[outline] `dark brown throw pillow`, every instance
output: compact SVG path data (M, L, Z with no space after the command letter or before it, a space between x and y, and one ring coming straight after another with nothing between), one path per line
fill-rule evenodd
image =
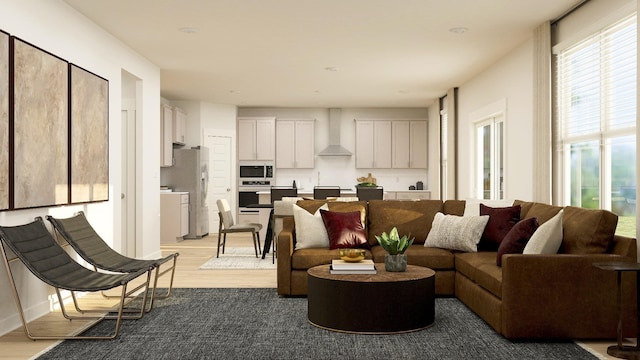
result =
M329 239L330 249L347 248L369 248L366 236L361 221L361 211L351 212L337 212L320 209L320 213L326 228Z
M519 221L506 235L503 239L498 249L496 262L498 266L501 266L502 260L502 255L507 254L511 254L522 253L528 241L539 226L537 218L526 218L526 219Z
M480 203L480 215L489 215L489 220L485 228L478 246L478 251L496 251L505 236L520 219L521 206L517 205L508 207L493 208Z

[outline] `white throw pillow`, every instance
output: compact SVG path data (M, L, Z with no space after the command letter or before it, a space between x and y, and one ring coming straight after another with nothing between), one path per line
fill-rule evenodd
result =
M424 244L425 247L432 247L469 252L477 252L477 245L480 240L486 225L489 219L489 215L481 216L465 216L445 215L439 212L435 216L429 233Z
M562 220L563 218L563 209L558 214L538 227L529 240L523 251L523 254L557 254L562 242L563 236Z
M513 205L514 200L496 200L474 199L470 198L465 200L465 208L463 216L480 216L480 204L483 204L487 206L495 208L500 207L508 207Z
M311 214L306 210L294 204L293 207L293 211L296 233L296 244L295 249L314 248L329 248L329 238L319 209L328 210L327 204L322 205L314 214Z

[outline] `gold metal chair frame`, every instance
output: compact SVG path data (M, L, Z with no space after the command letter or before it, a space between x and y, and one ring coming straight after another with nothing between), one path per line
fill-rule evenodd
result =
M164 265L169 256L162 259L157 259L158 263L154 266L155 270L155 274L148 308L145 301L145 312L149 312L153 307L155 299L165 299L169 297L173 288L173 284L177 262L178 253L170 255L173 259L172 265L168 268ZM60 240L61 237L67 245L72 247L74 251L92 265L95 271L107 271L115 273L126 273L120 269L110 269L109 266L115 266L112 264L106 264L106 269L101 268L102 264L97 264L91 256L83 253L80 244L74 244L70 238L73 235L65 230L64 221L74 220L73 218L65 219L57 219L51 216L46 216L47 220L51 223L55 234L59 244L64 244ZM157 287L158 279L170 271L171 275L168 288L166 293L162 295L157 295ZM95 236L94 243L104 242L91 226L85 216L83 211L79 211L74 218L83 222L83 225L92 230ZM107 299L113 299L118 298L120 296L110 295L105 291L101 291L101 295ZM76 310L80 312L84 311L76 305ZM115 250L110 249L110 251L115 253ZM161 266L166 269L160 270ZM139 261L134 258L133 261Z
M175 272L177 261L177 255L173 259L173 263L171 267L166 268L162 271L160 271L161 265L157 266L154 271L154 275L153 286L151 290L151 295L149 301L149 306L147 309L145 306L145 312L149 312L153 307L155 299L164 299L168 298L171 294L173 287L173 283L175 276ZM170 271L171 273L168 289L166 293L162 295L157 295L156 291L157 287L158 279L162 276ZM121 296L110 295L105 292L107 291L101 291L102 298L109 299L119 298ZM95 265L93 267L95 271L100 271ZM140 297L139 295L130 299L133 300ZM75 309L78 309L77 305Z
M74 334L68 335L38 335L33 333L29 328L15 282L10 263L19 259L17 256L10 259L7 255L7 250L1 241L0 246L2 246L2 254L13 295L23 327L24 332L27 337L32 340L82 340L86 339L99 340L108 340L116 338L119 332L122 319L142 319L145 313L145 306L140 306L139 314L130 316L124 315L125 311L125 307L130 301L126 300L133 298L133 294L138 292L143 289L143 304L146 304L152 269L144 269L131 274L127 277L127 281L122 281L120 285L121 289L120 301L116 315L109 315L114 309L104 309L84 310L78 311L84 314L89 312L102 313L102 316L84 316L70 315L65 308L63 299L59 288L55 287L56 294L59 302L61 311L64 317L69 320L96 320L87 326L83 327ZM97 336L89 336L79 335L76 333L87 331L105 319L116 319L113 333L107 335ZM127 290L129 282L147 272L146 281L130 290ZM77 310L79 308L77 302L75 291L69 290Z

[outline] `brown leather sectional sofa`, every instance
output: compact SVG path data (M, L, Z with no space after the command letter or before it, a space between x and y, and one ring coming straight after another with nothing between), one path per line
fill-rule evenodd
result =
M366 257L383 263L385 253L374 237L396 226L400 234L410 234L415 237L414 243L406 252L409 264L428 267L436 271L436 295L441 296L455 296L503 336L512 339L586 339L615 338L617 326L616 272L600 270L592 265L597 262L616 261L637 262L636 239L614 235L618 217L607 211L565 207L563 219L563 241L559 254L549 255L506 254L502 258L502 267L496 264L497 251L463 252L423 246L437 212L462 216L466 201L454 200L443 201L437 200L404 201L398 200L373 200L369 202L327 202L330 211L362 211L366 214L365 229L370 247ZM283 219L283 227L277 238L277 270L278 294L285 296L303 296L307 294L307 270L315 265L327 264L339 257L337 249L321 248L310 248L295 250L296 238L295 222L292 217ZM564 208L539 203L516 201L521 207L521 219L537 217L540 225ZM625 319L636 319L636 276L629 273L623 277L623 315ZM302 200L297 204L313 214L326 201ZM625 321L623 333L627 336L636 336L635 321Z

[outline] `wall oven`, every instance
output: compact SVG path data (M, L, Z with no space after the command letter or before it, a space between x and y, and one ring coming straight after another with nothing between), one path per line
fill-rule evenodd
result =
M264 190L256 187L247 187L249 186L239 188L238 193L238 210L240 214L257 214L259 210L256 208L248 208L248 205L257 204L259 203L259 196L256 192Z
M258 208L249 208L248 205L259 204L259 196L256 192L263 191L269 191L274 177L274 162L244 161L239 162L238 183L238 214L259 214Z

